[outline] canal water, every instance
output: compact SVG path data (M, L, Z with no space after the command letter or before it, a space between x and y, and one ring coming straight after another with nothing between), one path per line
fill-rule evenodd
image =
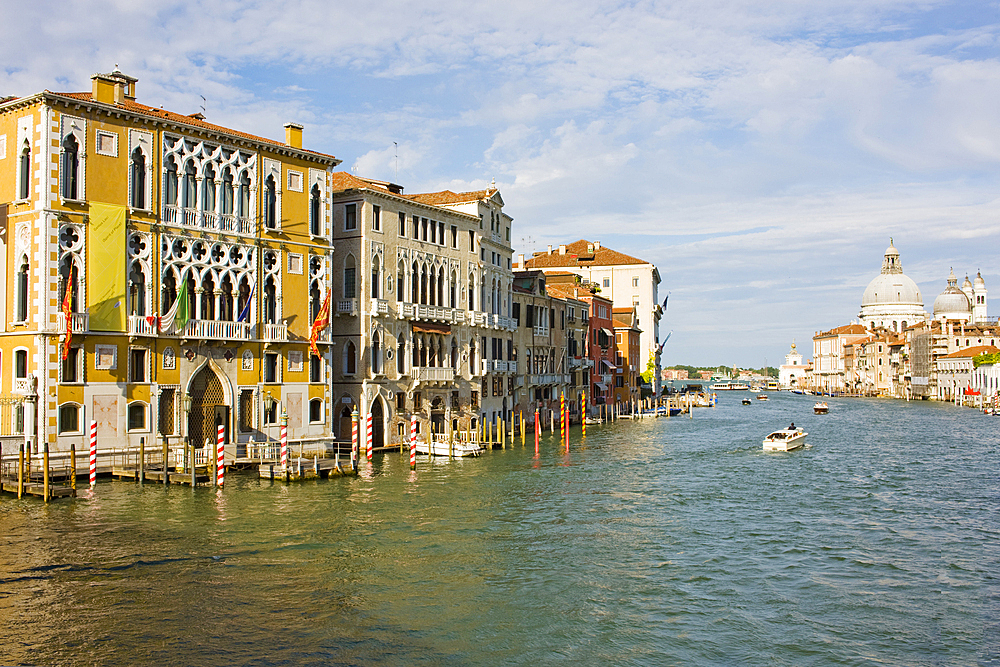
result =
M232 474L224 491L101 481L94 492L45 506L36 500L0 499L0 664L75 665L539 665L947 665L1000 664L1000 484L997 479L1000 420L946 404L831 398L829 415L813 416L811 398L783 393L745 407L739 394L725 393L716 408L697 410L694 416L592 426L582 441L576 428L568 451L546 436L536 457L533 444L457 461L420 459L415 473L397 453L378 456L360 477L285 485ZM793 421L808 431L808 448L790 453L762 453L762 436Z

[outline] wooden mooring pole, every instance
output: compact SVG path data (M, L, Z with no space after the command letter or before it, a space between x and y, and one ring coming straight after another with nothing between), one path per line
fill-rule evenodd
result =
M71 466L70 473L70 480L72 492L72 496L76 497L77 483L76 477L77 475L76 452L76 448L75 443L71 443L70 454L70 462Z

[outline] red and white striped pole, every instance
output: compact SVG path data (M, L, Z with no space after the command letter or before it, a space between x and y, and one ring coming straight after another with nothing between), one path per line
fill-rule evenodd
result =
M97 468L97 421L91 421L90 428L90 447L89 470L90 472L89 481L92 488L96 484Z
M586 408L586 393L584 390L581 394L581 405L580 409L581 413L581 418L582 436L586 436L586 417L587 413Z
M217 447L216 451L217 459L217 477L216 482L217 486L221 487L224 485L225 477L224 448L224 438L225 426L221 424L217 428Z
M411 469L415 469L416 465L416 453L417 431L417 419L416 415L411 415L410 444L410 463Z
M373 434L372 414L369 412L366 417L366 456L369 463L372 461L373 453L372 454Z
M351 460L352 470L356 472L358 468L358 442L359 438L358 427L358 421L359 415L358 410L355 409L352 413L352 441Z
M286 420L283 419L280 428L280 462L283 471L287 471L288 465L287 429L287 425Z

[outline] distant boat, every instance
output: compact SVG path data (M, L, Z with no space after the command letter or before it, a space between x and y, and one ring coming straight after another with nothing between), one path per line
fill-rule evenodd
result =
M749 386L745 384L737 382L731 382L727 383L719 383L711 385L711 389L714 391L741 390L750 390Z
M829 410L829 405L825 402L818 402L814 404L814 413L818 415L827 414Z
M800 428L794 428L788 427L788 428L772 432L763 441L763 451L790 451L802 447L807 434Z
M751 405L752 403L751 399L748 397L742 399L742 404L745 405Z
M768 395L766 394L758 394L756 398L759 400L764 401L768 401L769 399Z

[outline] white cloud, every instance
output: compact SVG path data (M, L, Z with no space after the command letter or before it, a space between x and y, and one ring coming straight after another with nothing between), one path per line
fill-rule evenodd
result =
M983 249L996 246L1000 111L999 27L951 21L948 2L848 0L828 4L722 0L622 3L597 0L558 5L512 0L501 7L444 0L430 5L400 2L334 4L313 0L274 3L219 1L153 3L91 0L51 7L4 1L7 35L0 47L0 93L23 94L43 89L86 90L92 73L119 67L139 78L140 101L186 113L197 111L204 94L209 120L278 139L287 120L306 124L306 145L345 159L344 167L375 178L398 180L410 192L483 187L495 178L515 219L514 239L532 237L536 248L586 236L658 263L670 299L671 347L683 361L761 363L759 349L772 349L772 362L787 349L787 340L852 318L863 286L877 269L889 234L895 236L909 275L935 290L947 260L973 269L989 265ZM757 335L733 342L733 323ZM712 356L724 348L749 357L729 360Z

